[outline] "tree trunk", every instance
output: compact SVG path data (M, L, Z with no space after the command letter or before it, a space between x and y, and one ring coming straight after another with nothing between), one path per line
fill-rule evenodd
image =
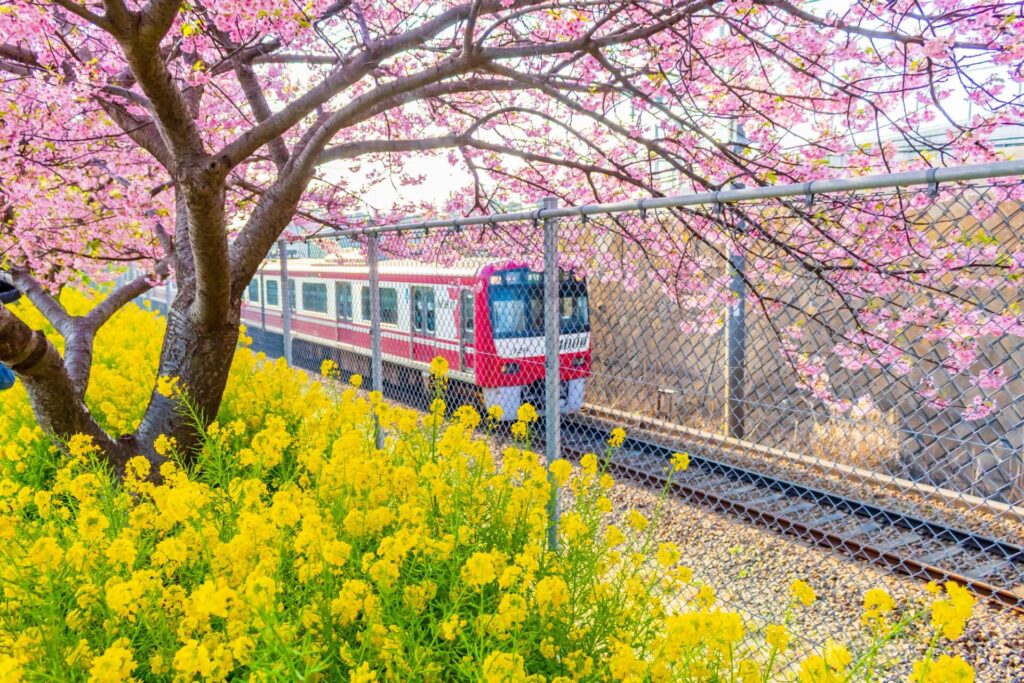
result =
M160 377L176 377L188 403L199 416L203 428L216 418L239 336L240 299L232 297L226 319L211 325L204 325L190 314L195 295L194 284L179 291L168 311L167 326L160 358L159 373ZM190 463L201 448L198 427L180 396L166 397L153 390L149 406L133 438L136 447L152 458L154 441L162 434L175 439L177 451Z

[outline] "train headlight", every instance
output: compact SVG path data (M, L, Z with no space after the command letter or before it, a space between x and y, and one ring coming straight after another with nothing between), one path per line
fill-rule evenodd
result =
M503 374L515 374L519 372L520 368L518 363L510 362L512 363L503 363L500 369Z
M587 359L583 356L577 356L571 360L571 366L575 368L579 368L585 365Z

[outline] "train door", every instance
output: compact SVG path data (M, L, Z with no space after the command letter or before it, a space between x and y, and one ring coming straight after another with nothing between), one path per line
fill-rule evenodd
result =
M473 354L475 343L475 295L473 289L461 289L459 299L459 363L460 369L470 368L473 364Z
M433 288L427 287L411 287L411 294L411 350L412 360L429 363L438 352L436 341L436 319L435 296Z
M352 283L343 281L338 281L333 284L335 288L336 340L347 345L356 345L357 341L354 336L352 324L353 320L353 306Z

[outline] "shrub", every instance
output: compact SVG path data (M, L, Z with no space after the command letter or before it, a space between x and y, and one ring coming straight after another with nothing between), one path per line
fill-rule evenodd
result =
M516 442L499 450L490 434L494 419L462 406L445 419L443 366L436 364L438 394L427 415L387 403L378 395L315 378L242 349L237 356L220 416L205 431L205 446L194 467L183 470L171 438L158 445L168 457L159 486L148 481L148 461L135 458L119 482L92 457L94 446L79 435L59 449L32 426L24 395L16 392L0 420L5 457L0 468L0 680L113 680L572 681L764 681L781 679L789 666L806 682L868 680L876 664L878 648L927 614L922 606L897 607L881 589L865 595L864 621L874 644L857 654L836 641L795 663L788 624L772 624L755 634L736 611L718 608L712 586L695 581L682 561L684 549L654 540L658 521L631 510L622 526L612 523L606 456L625 435L612 433L608 453L585 456L577 468L561 460L548 467L528 447L535 411L520 410ZM113 319L98 355L88 399L107 426L131 427L152 385L159 321L153 314L132 307ZM961 633L974 599L951 583L930 609L935 634L926 658L914 665L916 681L973 680L970 666L939 651ZM548 506L553 485L570 501L560 518L558 550L547 550ZM789 595L778 597L794 611L814 603L813 588L796 580ZM158 390L178 398L182 411L191 408L173 378L162 378ZM383 448L375 448L376 419L386 435ZM686 468L682 454L669 467Z

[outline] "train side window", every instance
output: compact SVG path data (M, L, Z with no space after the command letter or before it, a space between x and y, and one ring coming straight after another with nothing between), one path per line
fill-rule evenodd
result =
M279 287L278 280L265 280L265 288L266 304L270 306L279 306L279 295L278 291Z
M302 308L306 311L321 313L326 314L328 310L327 287L326 283L318 282L304 282L301 287L302 291Z
M259 302L259 280L255 278L248 284L248 300L251 302Z
M470 345L475 343L475 305L474 294L473 290L463 289L460 295L460 322L463 344Z
M296 284L294 279L290 278L288 280L288 304L291 310L293 311L297 310L297 305Z
M394 325L398 325L398 297L396 289L388 287L380 287L380 311L382 324ZM370 321L370 293L368 287L363 287L361 293L361 316L364 321Z
M352 303L352 288L350 283L344 282L335 282L335 291L336 313L338 319L351 320L353 316Z
M421 333L434 334L436 329L435 295L433 289L414 287L412 291L412 305L413 329Z
M423 317L421 307L422 303L423 293L419 288L412 288L412 308L413 322L412 326L415 331L423 332Z
M396 325L398 322L398 299L397 290L393 288L380 288L381 323L385 324Z

